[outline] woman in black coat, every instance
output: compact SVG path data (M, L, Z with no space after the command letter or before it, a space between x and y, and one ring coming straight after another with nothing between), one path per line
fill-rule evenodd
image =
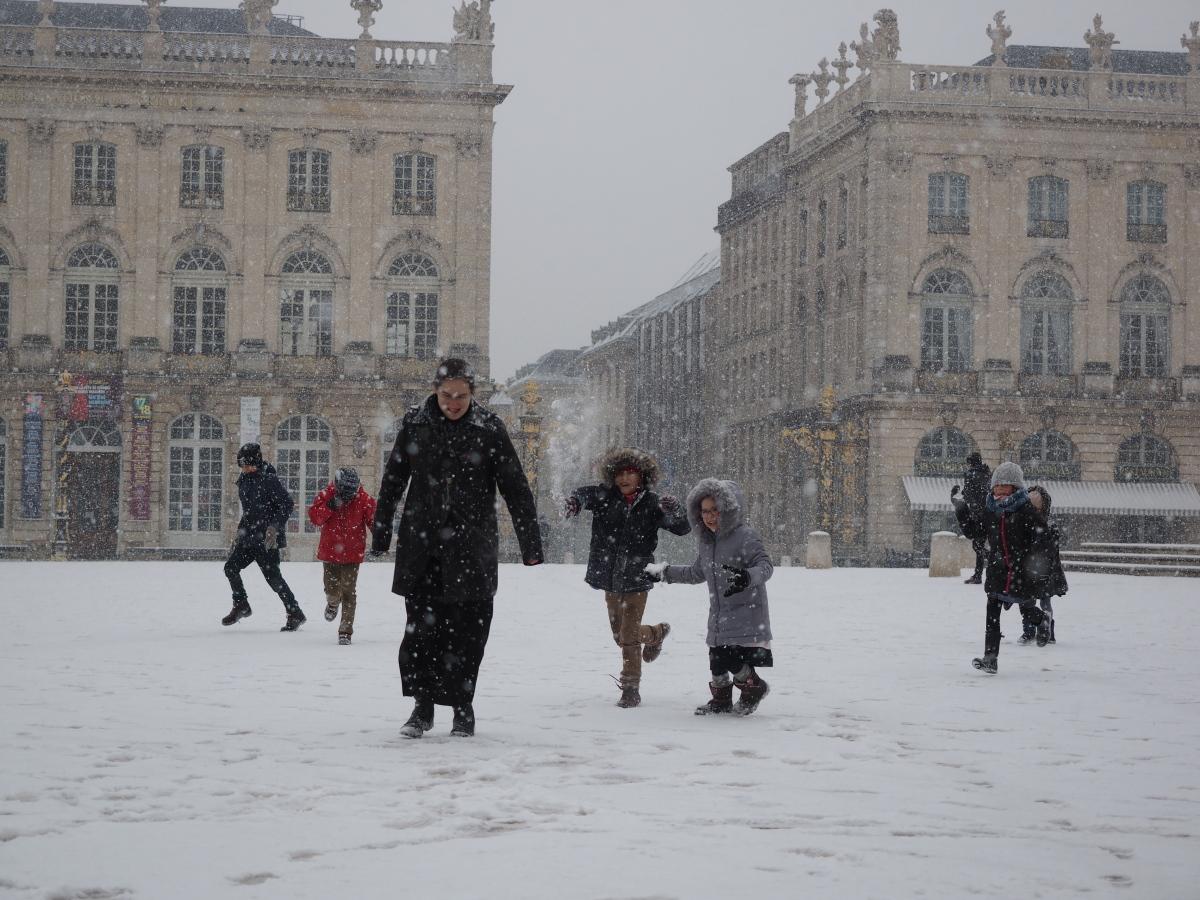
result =
M974 667L990 674L997 673L1000 636L1000 612L1016 603L1040 631L1050 620L1036 605L1038 581L1041 571L1035 544L1042 522L1030 503L1020 466L1010 461L998 465L991 478L992 494L988 497L982 514L977 514L957 495L958 485L952 491L952 503L964 535L973 540L985 537L989 546L984 585L987 598L984 655L973 660Z
M622 650L621 697L617 704L626 709L640 704L641 664L657 658L671 626L666 622L653 626L642 624L648 593L654 584L644 568L653 561L660 527L681 536L691 531L686 513L674 497L660 496L650 489L658 479L659 469L653 455L629 447L609 451L599 462L602 484L577 488L566 500L564 514L569 517L585 509L593 512L590 552L585 581L593 588L604 591L613 640Z
M372 553L388 552L396 504L405 496L397 538L393 592L406 597L407 627L398 655L404 695L416 698L414 711L400 733L416 738L432 727L434 704L450 705L454 712L452 735L469 736L474 733L473 695L489 632L498 577L498 531L495 502L497 488L510 511L525 566L543 562L535 502L514 446L501 419L474 401L474 373L463 360L451 358L439 364L432 396L406 414L382 478L373 531Z

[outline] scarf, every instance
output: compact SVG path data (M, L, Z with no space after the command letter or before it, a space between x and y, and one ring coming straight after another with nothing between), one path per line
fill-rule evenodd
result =
M999 501L991 493L987 496L986 509L998 516L1014 512L1029 504L1030 500L1026 489L1021 488Z

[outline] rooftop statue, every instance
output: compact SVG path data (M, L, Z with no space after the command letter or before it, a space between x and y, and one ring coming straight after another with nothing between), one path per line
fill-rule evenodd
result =
M455 11L454 18L455 40L464 41L491 41L494 37L495 27L490 14L491 0L464 0L459 9Z

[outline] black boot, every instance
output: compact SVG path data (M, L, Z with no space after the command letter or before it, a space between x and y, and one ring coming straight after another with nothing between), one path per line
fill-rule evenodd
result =
M965 584L982 584L982 578L981 573L977 571L969 578L964 581Z
M287 618L285 624L279 629L283 632L290 632L297 631L301 625L306 622L306 616L298 606L287 611Z
M1052 623L1051 615L1043 611L1041 621L1036 627L1036 642L1038 647L1044 647L1049 641L1051 633Z
M1048 643L1052 644L1056 643L1055 630L1055 621L1053 617L1051 617L1049 629L1049 634Z
M997 674L998 668L998 655L991 653L985 653L982 658L975 658L972 663L974 667L988 674Z
M432 702L417 700L412 713L407 721L400 729L401 736L408 738L419 738L433 727L434 713L434 706Z
M621 684L621 696L616 705L621 708L633 708L639 706L641 700L638 684Z
M710 682L709 686L712 699L707 703L696 708L694 712L698 715L729 714L733 712L733 702L732 698L733 686L732 682L720 685Z
M469 702L453 707L453 721L450 735L458 737L473 737L475 730L475 719L472 706Z
M754 712L761 701L769 692L769 685L761 678L757 672L753 672L742 682L735 682L735 686L739 689L741 695L734 708L736 715L745 716Z
M231 626L239 621L252 615L252 609L246 600L235 600L231 610L221 621L223 626Z

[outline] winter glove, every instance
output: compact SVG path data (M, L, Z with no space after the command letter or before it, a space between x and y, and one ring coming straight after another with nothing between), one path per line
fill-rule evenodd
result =
M680 512L680 506L679 502L674 496L668 495L664 495L660 497L660 507L664 513L672 517L678 516Z
M960 485L955 484L951 490L951 502L956 512L966 509L967 505L964 499L958 496L961 489Z
M573 495L566 498L563 503L562 514L564 518L570 518L579 514L581 508L581 504L578 497Z
M651 563L644 566L644 571L649 579L653 582L657 583L665 581L665 571L667 567L667 563Z
M336 510L344 505L344 500L335 493L327 502L327 505L330 510Z
M750 577L749 573L746 569L734 567L723 564L722 568L729 572L728 581L728 588L723 594L724 597L728 597L745 590L750 585Z
M271 525L266 528L264 535L264 545L267 550L278 550L278 530L275 525Z

